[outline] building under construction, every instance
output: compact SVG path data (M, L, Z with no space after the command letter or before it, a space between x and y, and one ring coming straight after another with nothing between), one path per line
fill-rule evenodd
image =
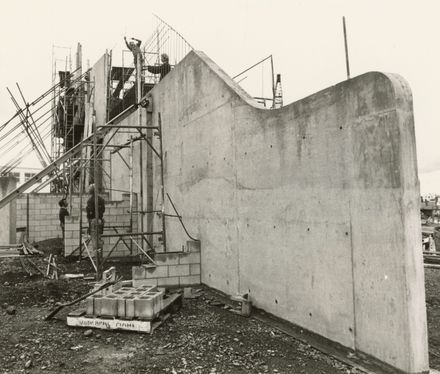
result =
M247 294L255 306L351 350L364 354L406 374L428 372L428 358L422 253L415 251L421 243L418 185L412 101L409 85L397 75L368 72L283 107L280 76L272 74L271 97L252 97L205 54L195 49L162 20L153 36L139 48L123 51L122 65L114 65L112 53L107 52L88 70L81 66L81 47L77 49L76 67L54 72L54 86L29 104L19 90L23 105L10 92L17 109L16 115L0 128L0 141L7 140L15 128L34 141L2 168L2 219L10 230L2 233L2 241L12 243L18 230L23 228L30 241L61 234L57 216L59 199L66 195L71 211L65 222L65 256L88 257L100 275L109 257L137 256L145 264L133 268L133 283L183 286L202 283L230 295ZM35 149L45 169L15 190L13 178L7 176L30 149ZM91 183L106 201L103 232L95 228L89 236L85 208L88 187ZM169 55L170 71L165 74L151 74L151 66L161 67L161 54ZM22 194L35 183L50 185L52 194ZM51 138L51 150L46 149L46 137Z

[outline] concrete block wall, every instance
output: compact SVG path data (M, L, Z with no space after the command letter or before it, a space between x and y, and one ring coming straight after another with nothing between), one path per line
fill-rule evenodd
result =
M105 227L104 234L115 234L116 232L111 228L115 226L119 233L123 233L128 232L128 228L130 221L130 216L129 212L130 204L130 198L129 194L123 194L121 201L106 201L106 207L104 215ZM79 223L79 214L66 217L65 234L65 256L70 255L79 245L79 234L80 230ZM125 256L131 254L129 249L121 240L112 252L111 256ZM106 237L101 240L103 240L104 256L111 250L117 241L119 237ZM84 198L82 213L83 238L87 239L87 235L88 222L85 209L86 200ZM136 213L133 216L133 231L137 232L138 225ZM133 194L133 205L136 206L137 202L137 197ZM130 239L126 237L125 241L130 247ZM133 252L137 253L136 247L133 243ZM137 242L140 243L140 239L138 238Z
M34 194L22 194L16 199L17 203L17 220L16 222L17 228L26 228L27 224L28 204L28 200L27 195L29 198L29 240L38 242L46 239L61 238L62 234L59 219L59 207L58 202L65 196L61 194L43 193ZM80 197L76 195L72 197L72 205L74 208L79 206ZM21 235L19 232L17 236Z
M155 253L154 258L156 266L152 265L147 265L137 266L132 268L132 274L133 286L151 285L164 286L178 286L180 287L193 285L197 285L201 283L201 256L200 247L196 248L193 246L190 251L184 252L177 252Z

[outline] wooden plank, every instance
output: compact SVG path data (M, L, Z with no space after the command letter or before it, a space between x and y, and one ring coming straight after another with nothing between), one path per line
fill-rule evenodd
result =
M72 326L81 327L102 329L107 330L120 330L133 331L145 333L150 333L152 329L152 321L134 320L108 319L104 319L96 317L83 317L67 316L67 325Z

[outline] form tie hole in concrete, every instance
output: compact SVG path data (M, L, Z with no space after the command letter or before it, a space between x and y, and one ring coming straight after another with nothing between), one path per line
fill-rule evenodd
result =
M307 228L308 233L310 230L310 228Z
M245 155L247 155L247 152L244 152Z
M270 145L270 148L272 148L272 145Z
M273 228L275 229L276 227L274 224Z
M303 140L307 138L305 137L304 135L302 138Z
M345 232L345 235L348 236L350 234L347 232Z
M309 313L309 316L312 317L312 313Z
M278 300L276 298L275 300L275 304L278 304Z
M226 280L226 284L229 285L229 280Z
M350 326L349 328L349 331L352 332L353 332L353 330Z
M341 131L343 127L341 126L339 128Z

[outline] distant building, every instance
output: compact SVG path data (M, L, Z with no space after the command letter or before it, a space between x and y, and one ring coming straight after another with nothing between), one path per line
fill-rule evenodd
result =
M43 168L23 167L17 167L12 170L12 171L7 174L16 178L17 178L17 187L23 184L40 172ZM39 192L50 192L50 186L46 186ZM37 182L34 186L38 187L38 185L42 182Z

